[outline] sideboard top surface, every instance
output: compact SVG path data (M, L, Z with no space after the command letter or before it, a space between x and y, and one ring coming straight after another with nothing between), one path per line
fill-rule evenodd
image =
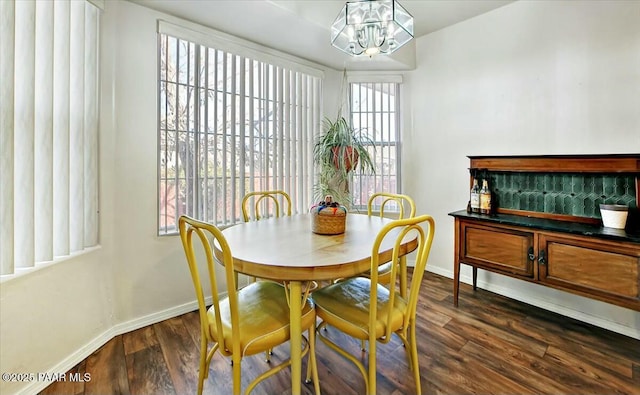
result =
M504 214L497 213L489 215L470 213L465 210L454 211L448 214L451 216L466 219L471 219L496 224L516 226L541 230L558 232L586 236L590 236L603 239L622 242L628 242L640 244L640 233L627 232L622 229L607 228L602 226L575 222L564 221L542 218L535 218L518 215Z

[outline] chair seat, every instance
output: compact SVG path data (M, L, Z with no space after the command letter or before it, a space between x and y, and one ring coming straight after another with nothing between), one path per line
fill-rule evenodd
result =
M368 278L356 277L339 282L320 289L312 294L317 314L324 322L346 333L355 338L368 340L369 301L371 282ZM386 333L387 307L389 296L389 290L381 285L377 285L377 307L378 313L376 327L376 339L381 337ZM402 327L407 304L406 300L396 294L394 301L394 308L390 310L392 315L391 324L391 333Z
M260 281L252 283L238 291L238 301L239 325L242 329L239 334L241 351L243 356L256 354L286 342L290 337L290 313L284 288L281 284L269 281ZM208 311L209 326L212 337L224 345L225 349L231 351L231 318L228 297L220 300L221 317L224 342L220 342L215 323L215 313L212 306ZM303 307L301 325L303 330L315 326L315 316L312 304L308 301Z
M386 262L388 263L383 264L378 267L378 279L379 283L389 283L390 281L391 275L392 263L390 262ZM368 277L370 277L370 271L368 271L361 275Z

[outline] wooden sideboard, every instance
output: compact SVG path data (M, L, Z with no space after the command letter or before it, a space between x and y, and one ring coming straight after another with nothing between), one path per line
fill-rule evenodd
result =
M482 269L640 311L640 234L638 216L640 189L640 154L627 155L597 155L502 157L470 157L470 186L474 178L489 179L494 203L493 212L488 215L458 211L451 213L455 221L454 304L458 306L460 264L472 265L474 291L477 285L477 270ZM599 203L620 203L629 205L629 217L625 229L606 228L601 225Z

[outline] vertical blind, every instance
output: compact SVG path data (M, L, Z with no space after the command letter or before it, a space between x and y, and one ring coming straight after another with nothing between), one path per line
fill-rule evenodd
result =
M50 1L16 0L1 0L0 8L0 275L11 275L23 268L30 268L83 250L98 243L98 48L99 10L89 2L64 0Z
M309 204L313 171L312 144L320 124L321 100L321 79L292 65L278 65L262 58L259 54L218 47L215 43L206 43L196 35L176 37L174 28L161 24L158 38L159 62L159 162L158 166L159 234L175 234L179 215L186 214L219 225L231 224L241 220L241 198L248 192L259 190L284 190L291 196L294 212L306 212Z

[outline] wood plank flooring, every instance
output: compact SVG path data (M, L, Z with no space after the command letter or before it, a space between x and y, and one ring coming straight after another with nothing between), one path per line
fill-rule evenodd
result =
M482 290L473 291L469 285L461 285L459 308L452 307L452 280L428 272L423 281L418 310L418 337L422 392L429 394L640 394L640 341ZM69 373L90 373L91 380L87 382L55 382L40 394L191 394L196 392L198 371L199 323L197 314L193 312L118 336L113 339L72 369ZM317 352L321 390L325 394L364 394L364 381L355 367L318 341ZM414 394L415 387L401 342L395 339L386 345L378 345L378 394ZM231 394L231 369L229 361L217 354L212 361L209 377L204 386L204 394ZM253 394L290 394L290 371L286 369L257 386ZM243 387L266 366L262 355L246 358L243 362ZM327 334L357 355L362 355L358 341L340 335L336 330L329 328ZM274 350L273 363L277 363L288 355L288 346L282 346ZM312 384L302 384L304 394L313 394ZM306 368L306 358L303 364L303 373Z

